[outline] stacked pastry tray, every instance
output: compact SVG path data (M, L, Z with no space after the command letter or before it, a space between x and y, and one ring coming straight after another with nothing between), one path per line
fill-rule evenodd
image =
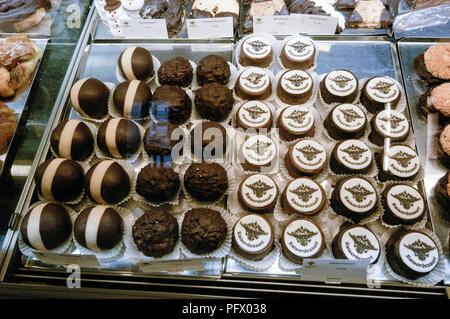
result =
M141 42L137 43L116 41L109 43L92 43L86 46L76 68L76 76L67 84L65 97L57 107L62 108L61 116L50 124L52 129L65 119L79 119L79 115L70 105L68 90L79 78L94 77L106 82L118 83L115 71L118 57L122 51L128 47L138 45L148 49L161 61L177 56L182 56L196 63L204 56L211 54L221 55L230 62L235 63L234 59L235 45L231 43L145 43ZM315 70L319 75L339 68L351 70L360 79L366 79L372 76L381 75L389 76L397 80L403 85L401 72L396 45L392 43L383 37L375 37L318 36L312 37L316 42L319 49L318 62ZM204 278L233 277L260 277L278 279L290 279L297 280L301 278L301 270L291 271L283 271L279 266L278 257L269 269L262 271L252 270L231 258L221 259L208 259L204 265L205 271L183 271L169 274L162 272L157 274L170 277L177 276L192 276ZM103 270L131 273L139 271L135 263L125 258L120 258L114 261L102 264L102 269L95 269L100 272ZM386 283L397 282L387 275L382 262L370 267L368 279ZM46 159L53 157L49 147L49 136L45 136L42 141L41 148L44 153L33 165L30 175L32 177L37 166ZM53 269L58 266L51 266L43 264L37 259L23 256L23 262L26 267ZM27 212L37 197L31 195L36 193L35 186L32 182L26 198L34 200L24 204L20 212L22 216ZM431 231L435 230L432 216L427 216L427 222L424 227ZM70 253L76 255L80 253L75 246L71 246ZM420 192L424 193L423 182L416 183ZM405 107L405 114L410 118L409 110Z

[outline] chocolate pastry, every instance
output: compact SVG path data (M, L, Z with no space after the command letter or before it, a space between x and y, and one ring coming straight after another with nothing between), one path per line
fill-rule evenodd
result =
M397 105L401 97L401 93L400 89L396 83L392 78L385 76L381 76L377 77L373 77L366 81L361 92L360 101L370 113L375 113L378 111L384 110L387 103L391 103L391 108L394 109Z
M99 80L92 78L85 78L76 82L71 89L70 96L72 106L84 117L98 119L102 118L108 113L108 102L110 91L106 85Z
M186 87L190 85L193 79L193 68L189 61L182 57L176 57L165 61L162 63L158 71L158 80L161 85L175 85L183 87ZM179 0L172 0L177 1Z
M233 26L234 30L236 29L239 21L239 13L240 9L239 6L239 2L236 0L195 0L192 6L190 17L194 19L199 18L208 18L233 17Z
M387 187L382 194L382 203L384 210L383 221L391 225L411 225L421 220L425 213L425 200L418 190L407 184L394 184Z
M228 176L226 171L220 164L214 163L192 163L184 174L184 186L187 192L195 199L202 202L209 202L216 201L222 197L228 188Z
M58 158L56 159L50 159L45 161L37 167L34 179L38 192L47 199L63 202L69 202L75 200L82 194L84 183L84 172L80 164L72 160Z
M438 247L432 238L421 231L401 229L391 235L386 244L386 258L389 265L394 272L406 278L413 280L420 278L427 275L435 269L439 261L439 254Z
M440 134L436 139L437 147L437 152L439 161L445 166L450 169L450 124L447 124Z
M283 210L289 214L299 214L309 216L318 215L322 210L326 202L326 195L324 190L321 185L310 178L306 177L300 177L289 182L286 186L281 196L281 203Z
M399 144L392 144L389 149L384 149L384 152L388 158L387 164L387 168L383 167L383 153L376 153L375 157L378 167L379 172L378 177L381 182L384 182L388 180L400 181L409 180L413 180L419 172L421 165L420 159L415 151L410 146Z
M181 236L182 243L194 254L205 254L213 252L221 246L225 239L227 234L227 224L218 211L205 208L195 208L186 212L182 223Z
M440 178L435 188L435 196L436 200L443 209L440 210L445 213L444 216L447 220L450 220L450 172L447 172L444 176Z
M325 237L319 225L318 225L313 221L307 218L300 218L290 222L284 229L281 238L282 253L290 261L297 264L302 264L304 258L317 258L322 254L326 247Z
M252 36L247 38L242 42L240 54L238 59L240 64L244 67L251 66L265 68L271 65L273 60L273 49L270 41L263 37L259 36Z
M450 0L405 0L413 6L413 10L420 10L428 8L442 5L450 3Z
M288 69L305 70L312 68L315 62L316 52L315 46L311 39L301 36L295 36L286 42L281 50L280 59L283 66Z
M299 105L293 105L283 109L278 117L277 122L277 128L279 129L280 139L287 141L292 141L304 137L313 137L315 133L315 121L313 113L306 107Z
M448 61L450 54L450 43L439 43L432 45L423 53L417 56L414 60L414 70L420 79L425 82L429 84L437 84L446 81L450 80L450 65Z
M208 121L204 121L194 126L190 133L190 138L191 152L200 158L207 159L221 157L226 154L228 140L226 130L221 124L217 122Z
M137 125L133 122L127 119L119 118L111 118L101 124L98 130L97 137L97 142L99 149L109 157L120 159L125 159L138 151L141 141L141 134Z
M330 166L332 171L336 174L365 174L369 171L373 164L373 155L371 149L363 142L359 140L351 139L338 142L333 149L330 160Z
M135 119L140 119L148 117L152 98L152 92L145 82L137 80L130 80L132 81L127 81L120 84L114 89L113 96L114 104L120 115L126 118Z
M179 227L176 218L163 208L154 208L151 210L146 212L139 218L136 221L132 227L132 234L133 240L137 247L144 255L149 257L160 258L172 252L174 249L179 237Z
M190 13L190 14L189 18L192 19L210 18L212 18L214 17L212 13L204 10L196 9L198 8L193 8Z
M239 203L243 209L256 213L268 213L272 212L278 199L279 191L278 186L270 176L262 174L256 174L252 175L249 175L242 180L239 186L238 193L238 199Z
M140 17L144 19L165 19L167 27L168 35L171 37L177 36L181 31L183 27L184 23L185 13L184 0L146 0L143 6L139 12Z
M122 218L116 210L108 206L93 206L83 210L77 217L74 224L74 235L77 242L82 246L90 250L98 252L104 252L105 250L109 250L117 246L122 241L124 225Z
M268 72L264 69L255 67L249 67L240 73L234 88L236 95L242 99L247 100L265 100L271 95L272 91L271 79Z
M233 107L234 100L232 90L225 86L218 83L214 82L212 83L208 83L204 85L199 89L195 91L195 97L194 101L196 109L202 118L214 121L220 122L225 120L230 113Z
M355 99L358 93L358 86L359 88L358 80L355 75L351 72L347 70L336 70L327 74L323 79L320 84L320 90L321 96L324 102L328 104L337 103L352 103Z
M47 11L51 9L52 5L51 0L0 0L0 29L2 32L11 33L22 32L40 23L44 17Z
M371 132L368 137L371 142L379 146L384 146L384 138L390 138L390 142L402 142L406 140L409 134L410 128L409 122L405 116L401 113L397 111L393 110L384 110L375 114L370 123L371 128Z
M197 74L197 81L201 86L207 83L216 82L223 84L227 84L231 75L230 67L227 61L223 57L216 55L211 54L202 58L199 63L196 70Z
M420 96L419 101L417 106L422 115L426 118L428 114L430 114L438 112L438 119L440 126L449 121L450 115L450 82L446 82L432 87L425 92L424 94Z
M258 101L247 101L241 105L236 113L236 126L245 129L265 129L269 130L272 126L273 119L273 115L271 110L264 102Z
M274 140L268 136L264 134L259 134L255 135L252 135L245 140L241 147L241 154L244 161L241 164L243 169L245 170L262 172L266 170L270 171L275 162L278 155L278 150Z
M295 0L291 1L286 1L286 5L288 6L289 13L317 15L327 16L331 15L325 11L322 7L318 6L316 6L316 3L312 1L306 0ZM341 28L338 23L335 33L338 34L342 32L342 28Z
M113 160L104 160L97 163L90 168L86 174L85 179L85 189L87 194L91 199L100 204L117 204L128 195L131 187L130 184L130 178L128 174L122 166Z
M253 33L253 16L270 16L285 15L289 15L289 11L287 9L287 4L285 4L285 0L254 0L247 4L251 6L245 13L243 21L243 25L244 33L248 34L249 33ZM243 0L244 4L247 0Z
M253 214L249 214L239 219L233 227L232 238L232 246L236 253L247 259L256 261L264 259L274 248L274 230L272 224L261 215Z
M118 62L119 71L122 77L128 80L135 80L146 81L155 74L152 56L149 51L144 48L140 47L129 47L120 54Z
M336 8L341 10L344 9L352 9L354 8L356 4L356 0L337 0L336 3Z
M367 122L367 118L365 113L359 106L351 104L341 104L334 107L328 114L323 123L330 137L336 140L349 139L359 139L364 135Z
M351 177L347 177L340 180L335 185L330 198L330 204L336 214L349 218L357 223L366 218L378 210L378 206L377 202L378 196L377 191L370 181L361 176L353 176Z
M172 200L176 195L180 187L180 180L179 176L172 168L164 167L154 167L150 164L141 169L138 175L136 183L136 192L150 202L161 203Z
M86 124L78 120L69 120L61 123L54 129L51 135L51 145L54 152L61 157L78 161L86 160L92 153L94 148L94 138L92 132Z
M354 10L346 22L346 28L365 28L386 29L390 27L393 23L393 19L389 11L385 7L383 3L379 0L366 0L362 1L358 1L355 6Z
M311 97L313 92L313 82L312 78L309 73L301 70L285 70L280 77L278 81L277 88L277 95L280 100L285 103L291 105L305 104Z
M168 121L173 124L178 125L185 123L190 118L192 110L192 101L188 95L181 87L174 85L163 85L156 88L153 94L153 107L152 112L160 123Z
M144 137L144 149L150 157L156 157L165 161L176 160L177 157L182 155L183 146L179 149L178 153L173 153L172 150L174 146L183 141L184 133L179 127L169 123L156 122L152 122L145 132ZM173 155L176 158L172 158Z
M56 249L65 243L70 237L72 230L72 222L69 214L63 206L55 203L44 203L36 206L25 215L21 222L20 231L22 238L27 245L39 251L46 251Z
M366 226L357 224L343 223L340 227L338 234L333 239L331 247L334 258L339 259L357 260L368 261L372 264L376 263L379 259L381 250L379 241L373 232Z
M291 176L294 177L308 176L313 177L322 172L326 165L327 161L327 155L323 146L315 140L307 138L304 138L291 145L284 159L285 166Z
M13 110L9 108L6 104L0 102L0 153L6 149L15 131L17 122L16 121L16 117Z

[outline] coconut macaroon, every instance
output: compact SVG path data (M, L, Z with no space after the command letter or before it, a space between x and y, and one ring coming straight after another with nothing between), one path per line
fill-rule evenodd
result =
M444 83L436 87L431 90L431 100L433 104L434 107L444 115L448 117L450 117L450 83Z
M450 43L439 43L434 45L433 45L426 50L424 54L424 60L427 71L431 73L435 77L445 80L450 80Z

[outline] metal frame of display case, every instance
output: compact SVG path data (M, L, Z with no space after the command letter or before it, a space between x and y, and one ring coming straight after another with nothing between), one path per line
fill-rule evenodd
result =
M115 270L83 270L81 274L81 289L70 289L65 286L68 274L64 268L33 267L29 268L22 265L17 243L18 235L17 227L21 214L29 205L32 200L34 191L32 174L45 157L49 148L49 134L63 114L65 102L70 94L70 87L77 75L84 51L88 47L95 24L95 8L92 6L56 102L43 138L38 150L20 199L14 214L11 218L10 225L0 256L2 264L0 275L0 295L27 297L108 298L147 298L151 297L172 298L225 298L280 297L310 295L319 296L374 298L446 298L446 287L440 284L433 287L418 287L395 282L383 282L376 288L369 288L365 285L357 284L328 284L313 282L300 281L298 277L289 277L264 275L244 276L240 274L224 273L224 267L218 276L184 276L165 273L157 274L146 274L135 272ZM206 39L192 42L209 43ZM142 43L156 42L161 43L159 40L147 41Z

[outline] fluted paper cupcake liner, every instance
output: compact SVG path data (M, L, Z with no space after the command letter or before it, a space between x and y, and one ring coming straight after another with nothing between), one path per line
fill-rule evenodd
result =
M281 54L285 44L293 38L298 37L298 35L293 35L288 37L287 37L282 41L277 41L276 56L276 63L277 69L281 70L286 70L291 69L284 66L281 60ZM314 40L313 40L309 37L301 35L303 37L308 39L312 42L315 49L315 54L314 61L313 65L309 68L302 71L312 72L317 67L317 63L319 52L320 52L318 47Z
M244 130L244 132L255 131L260 129L252 129L246 130L237 126L237 121L236 116L239 109L243 104L249 102L247 101L240 101L235 103L232 112L232 116L231 118L232 122L231 126L237 130ZM277 127L276 126L275 118L276 110L276 109L273 103L269 102L264 102L269 108L271 110L272 114L272 119L271 128Z
M275 80L275 76L273 72L270 69L257 67L245 67L239 69L239 73L238 78L243 72L249 68L256 68L260 70L265 73L267 73L269 77L271 82L269 87L271 88L271 93L267 98L263 100L259 99L254 99L256 100L264 102L270 102L275 100L276 91L273 90L273 85ZM233 92L233 97L235 101L235 103L237 103L245 101L249 101L249 100L239 97L236 93L234 89Z
M236 67L231 62L227 62L230 68L230 77L227 83L223 84L227 87L232 90L233 90L239 73ZM195 76L193 80L192 89L193 90L195 90L201 87L201 86L198 82L197 76Z
M276 261L280 253L280 244L275 241L274 246L271 252L261 260L255 261L247 259L240 255L232 248L228 257L233 259L243 267L253 271L259 272L264 271L270 268Z
M317 99L317 91L319 90L319 86L320 82L319 82L317 73L313 72L308 72L311 76L313 81L313 85L311 97L304 103L299 103L289 104L282 101L279 97L277 93L277 88L281 75L287 70L282 70L277 73L274 78L275 79L272 83L272 90L274 97L275 104L276 104L278 108L285 108L290 106L299 105L308 107L312 107L315 103Z
M185 88L192 88L194 83L198 82L197 81L197 73L196 75L197 64L191 60L189 60L189 62L193 69L193 77L191 83ZM156 75L154 79L151 83L152 93L156 87L161 86L160 82L159 81L158 75ZM158 70L156 70L156 73L158 73Z
M267 69L274 70L276 66L275 63L276 57L275 59L277 44L277 39L272 35L265 33L259 32L261 33L253 33L250 35L244 36L241 40L236 43L235 48L235 58L236 66L237 64L239 70L245 68L245 67L240 64L239 61L240 54L241 52L242 44L247 38L255 36L263 37L264 38L270 42L272 47L272 59L270 64L266 67L265 68Z
M108 100L107 111L105 115L101 118L97 119L83 116L83 115L74 108L72 104L71 105L73 109L77 112L81 119L87 122L94 123L95 125L99 125L104 122L108 119L110 118L109 109L109 103L110 99L112 99L113 92L115 88L115 84L110 82L104 82L104 83L108 88L110 92L108 96Z
M158 69L160 68L161 64L161 63L158 58L153 55L152 56L152 60L153 64L154 72L153 76L150 77L143 82L145 82L148 84L149 84L156 78ZM127 81L127 79L120 74L119 67L117 64L115 71L117 81L120 83Z

